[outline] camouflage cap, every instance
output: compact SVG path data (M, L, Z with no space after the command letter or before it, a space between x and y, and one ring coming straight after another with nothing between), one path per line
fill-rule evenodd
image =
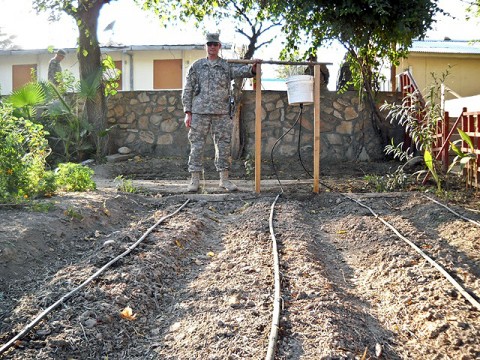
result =
M217 33L208 33L206 36L206 40L207 44L209 42L221 43L220 39L219 38L219 34Z
M56 53L57 54L63 56L67 55L66 54L66 51L62 49L58 49Z

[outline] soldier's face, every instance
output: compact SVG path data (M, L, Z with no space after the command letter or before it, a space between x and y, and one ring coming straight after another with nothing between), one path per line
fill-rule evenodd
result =
M214 55L212 56L218 55L219 51L221 47L221 44L219 43L214 42L210 42L206 44L208 55Z

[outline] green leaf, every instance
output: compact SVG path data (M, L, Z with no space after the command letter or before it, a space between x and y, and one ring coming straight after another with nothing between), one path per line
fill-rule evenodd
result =
M457 129L462 139L469 145L470 149L474 149L473 143L471 139L465 132L458 128Z
M428 169L432 172L434 171L433 159L430 152L427 149L424 154L424 161Z
M462 151L455 145L455 142L450 142L450 147L453 152L459 157L462 158L464 155Z

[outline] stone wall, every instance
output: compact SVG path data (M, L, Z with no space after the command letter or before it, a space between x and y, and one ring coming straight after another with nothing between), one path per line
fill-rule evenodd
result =
M117 125L110 139L110 147L113 154L119 147L126 146L141 155L168 157L188 157L189 147L186 128L183 123L184 116L181 101L181 91L146 91L120 92L108 100L108 121L110 125ZM359 100L357 92L347 92L340 95L335 92L322 91L320 103L321 111L320 121L321 141L321 160L329 162L348 161L374 161L383 159L383 142L372 124L370 113ZM286 91L263 91L262 96L262 157L270 157L273 150L276 155L288 158L298 157L298 152L307 159L312 156L313 142L313 105L305 105L300 119L300 106L289 106ZM243 134L245 138L245 154L254 154L255 136L255 92L245 91L242 109ZM401 133L396 129L390 129L388 124L381 124L388 137L401 138ZM206 156L213 156L213 144L209 138ZM395 99L395 95L386 93L381 98L390 102ZM298 118L298 123L292 128Z

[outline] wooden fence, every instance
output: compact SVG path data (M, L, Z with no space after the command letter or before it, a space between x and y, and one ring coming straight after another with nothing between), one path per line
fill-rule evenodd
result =
M471 186L480 187L479 181L480 173L480 111L470 112L464 107L457 119L452 123L449 112L444 112L442 120L437 123L436 128L436 134L433 149L433 156L442 163L442 171L447 172L451 162L452 153L450 149L450 143L459 138L458 129L460 129L468 135L472 141L473 149L464 139L461 142L460 150L466 154L475 154L475 161L469 162L464 169L464 175L468 184ZM403 98L415 91L420 91L409 71L399 74L401 90ZM408 142L408 133L404 137ZM417 121L424 121L420 116ZM425 106L424 100L422 105ZM422 114L421 110L418 114ZM424 181L429 177L427 176Z

